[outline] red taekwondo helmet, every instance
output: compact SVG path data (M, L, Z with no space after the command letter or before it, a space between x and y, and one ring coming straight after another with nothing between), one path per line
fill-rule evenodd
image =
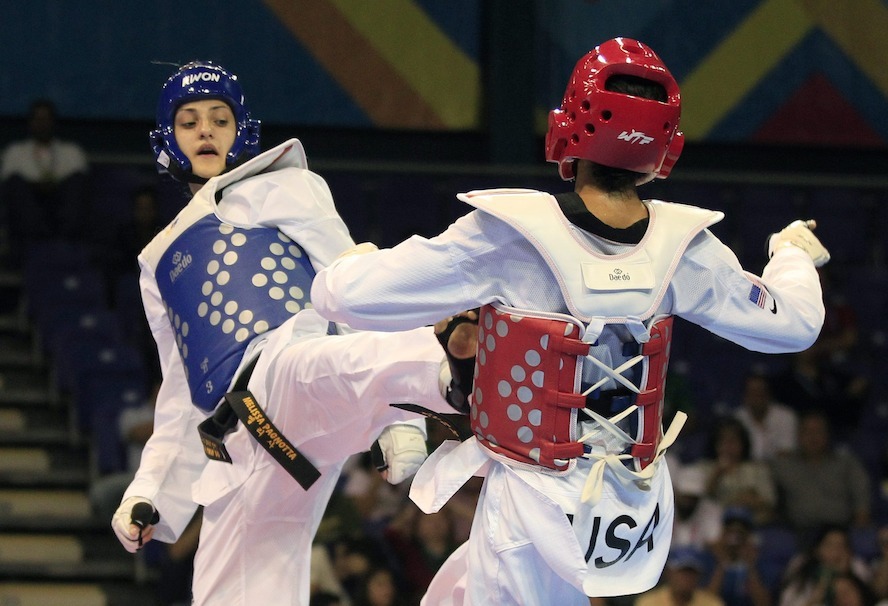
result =
M547 161L558 163L562 180L575 179L573 160L584 159L606 166L638 172L644 175L639 184L658 178L666 178L677 160L683 148L684 136L678 129L681 110L679 85L656 53L646 45L633 39L619 37L604 42L580 59L575 67L565 92L561 107L550 112L545 147ZM616 75L633 76L658 83L666 89L666 102L606 90L607 80Z
M183 66L164 83L158 103L156 116L157 126L149 135L158 171L162 173L168 172L180 181L204 182L191 173L191 164L176 142L174 134L175 113L179 106L190 101L205 99L221 99L231 107L236 123L236 135L234 143L226 158L226 166L229 170L259 153L260 121L251 117L237 76L219 65L209 61L193 61Z

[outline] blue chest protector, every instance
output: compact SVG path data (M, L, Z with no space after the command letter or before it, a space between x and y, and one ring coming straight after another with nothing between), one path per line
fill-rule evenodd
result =
M226 224L214 215L208 215L193 224L169 245L158 264L156 280L184 366L193 403L205 411L213 411L226 391L251 340L258 335L278 327L310 302L310 288L315 272L304 250L287 236L273 228L262 227L243 229Z

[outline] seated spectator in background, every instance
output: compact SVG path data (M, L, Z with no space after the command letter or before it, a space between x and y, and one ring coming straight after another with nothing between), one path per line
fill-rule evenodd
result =
M344 600L340 595L322 591L314 592L310 595L309 606L349 606L349 603Z
M138 273L139 269L137 258L141 251L166 224L160 215L157 189L151 186L137 187L131 194L131 210L125 221L117 227L108 248L103 254L107 281L112 293L117 280L123 275L130 273Z
M24 139L10 143L3 153L0 171L2 190L0 197L6 209L12 253L16 257L16 248L38 238L55 237L78 239L82 234L81 217L85 216L87 178L89 167L85 153L79 144L56 138L57 113L53 101L38 99L31 103L27 119L28 136Z
M669 458L669 466L674 486L675 516L673 527L672 546L677 547L691 547L702 550L707 549L721 536L723 508L720 504L706 496L706 479L704 471L701 467L692 465L673 465L673 459Z
M774 399L768 378L760 373L752 372L745 379L742 403L735 413L736 418L741 421L746 428L749 435L751 446L751 459L758 461L769 460L780 454L788 453L796 449L797 441L798 419L795 411Z
M395 576L391 569L377 565L372 567L364 576L353 601L353 606L406 606L417 602L406 600L397 586Z
M704 554L698 550L690 548L673 548L668 558L661 583L655 588L639 595L634 602L634 606L724 606L723 600L708 589L701 586L701 581L705 571Z
M772 473L779 495L779 514L783 521L796 531L802 540L825 524L866 527L870 522L871 498L871 480L861 461L850 451L844 448L835 448L832 442L830 425L825 413L812 410L801 417L799 427L799 446L796 452L774 460L771 465Z
M706 496L718 502L724 507L744 507L752 513L755 523L759 525L767 523L773 518L776 505L776 493L770 471L766 464L750 459L751 447L749 435L744 426L738 419L726 417L719 420L712 429L707 456L693 465L702 468L706 478Z
M845 364L853 359L859 343L859 322L856 310L849 301L847 287L837 283L834 266L823 265L819 270L824 296L824 302L826 310L825 321L818 338L811 348L816 357L829 360L832 365L839 366ZM838 281L841 282L841 274Z
M875 606L878 601L871 587L861 579L855 575L850 573L840 573L833 577L830 589L827 595L832 595L831 605L835 606Z
M101 520L109 519L116 509L126 488L132 480L140 463L142 450L153 430L156 396L160 385L158 381L141 405L126 408L121 411L118 420L120 441L126 448L126 457L127 469L118 473L109 474L94 481L90 487L90 499L95 513Z
M871 586L877 599L883 601L888 601L888 526L882 526L878 531L877 536L879 555L872 564L872 575Z
M373 540L363 536L341 537L329 544L328 547L335 577L335 581L343 588L350 601L356 596L363 583L364 578L376 564L387 562L383 549Z
M742 508L729 508L724 513L722 534L712 546L710 550L714 558L714 566L708 584L708 589L722 598L727 606L770 606L772 600L769 589L763 581L759 566L759 548L755 534L752 517L748 511Z
M424 514L411 502L407 502L403 507L401 512L384 531L385 541L399 564L406 584L406 592L412 603L417 603L424 594L436 572L459 545L454 533L454 522L450 508L446 506L436 513Z
M833 579L839 575L852 576L865 585L869 580L869 571L866 565L852 550L850 538L846 528L839 526L824 526L807 549L792 559L788 565L779 597L779 606L817 606L822 604L833 605Z
M331 552L327 545L316 541L312 546L310 568L310 605L319 604L327 604L345 606L351 602L348 594L342 585L333 564Z
M791 355L789 368L777 376L772 384L775 398L793 409L799 414L814 410L820 410L826 414L835 435L842 439L848 438L857 427L863 408L866 404L870 394L870 383L868 378L853 367L836 364L824 350L814 347Z
M361 525L364 532L375 537L381 537L383 530L408 502L409 481L394 485L386 481L378 471L372 461L370 453L360 453L350 457L343 469L342 494L350 500L361 519Z

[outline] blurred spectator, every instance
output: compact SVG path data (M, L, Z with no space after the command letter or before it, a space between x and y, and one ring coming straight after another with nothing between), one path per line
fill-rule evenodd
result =
M857 313L854 308L849 302L845 288L835 282L835 273L840 266L827 264L818 269L820 276L826 310L825 320L818 339L811 347L814 356L835 366L841 366L855 357L855 351L859 343L859 326Z
M437 513L431 514L423 514L412 502L407 502L403 507L401 512L392 521L384 532L385 539L401 568L406 585L407 592L410 598L417 601L424 593L435 574L443 563L459 545L454 535L453 516L448 504Z
M706 479L706 496L713 499L725 507L745 507L752 513L755 523L761 525L769 522L773 516L776 504L776 493L770 471L766 464L750 459L751 447L749 435L744 425L737 419L730 417L724 417L717 422L711 432L707 456L693 465L701 467Z
M93 481L90 487L90 498L95 514L99 519L106 520L112 517L118 506L126 488L132 480L140 462L143 447L153 432L156 395L161 383L156 382L148 396L139 406L126 408L121 411L118 420L119 436L126 449L127 470L107 475Z
M835 434L843 439L856 429L863 408L869 396L870 384L866 376L833 363L830 357L824 354L823 350L814 347L792 355L788 369L776 377L772 385L775 398L793 409L799 414L814 410L822 410L827 416Z
M339 584L352 599L356 596L365 576L374 565L386 561L385 554L379 545L371 539L360 535L342 537L329 544L330 556L336 578Z
M57 113L52 100L39 99L32 102L27 117L28 138L10 143L3 153L0 174L2 182L2 201L6 208L11 250L20 259L22 246L36 239L50 237L77 239L82 236L82 219L86 209L86 189L89 167L85 153L79 144L56 138Z
M158 577L155 588L159 606L187 606L192 604L191 593L193 570L193 563L198 544L203 512L202 508L198 508L194 516L176 542L171 544L160 544L154 543L152 548L159 552Z
M659 586L640 595L635 599L634 606L724 606L723 600L717 595L700 585L705 566L704 555L699 550L688 548L673 548L667 560L663 576L663 581Z
M848 573L839 573L833 577L832 583L830 591L833 597L831 606L875 606L877 603L877 599L871 587L856 575Z
M316 540L311 549L310 580L310 606L318 605L345 606L350 606L350 598L342 585L334 568L330 551L327 546Z
M143 447L153 432L156 395L160 385L159 381L153 385L151 392L141 405L122 409L118 423L121 442L126 446L127 470L98 478L91 483L89 495L97 519L109 520L117 508L126 488L132 480L140 462ZM197 547L203 512L199 509L176 543L169 544L153 542L146 547L146 562L157 573L157 582L153 585L159 606L183 606L191 603L191 584L193 568L193 560Z
M788 453L796 449L797 441L798 417L794 410L776 401L773 396L768 378L761 373L753 372L746 376L741 406L735 412L736 418L741 421L746 428L749 435L751 446L751 459L759 461L769 460L780 454Z
M711 548L715 563L708 585L709 590L721 597L727 606L771 606L771 593L763 581L759 565L759 547L755 536L752 517L748 511L742 508L730 508L725 511L723 522L723 530L721 535Z
M405 600L397 586L394 573L388 568L376 565L372 567L364 576L361 584L353 601L354 606L407 606L416 602Z
M126 221L117 227L102 258L106 275L107 282L112 295L119 276L138 271L137 255L167 223L160 217L156 187L149 186L136 188L131 195L131 212Z
M708 548L721 536L723 507L713 500L706 497L706 483L705 470L696 465L673 465L673 460L669 459L669 465L674 484L675 516L673 527L672 545L676 547L691 547L703 550Z
M872 577L871 586L877 598L882 601L888 601L888 526L884 526L878 529L877 538L879 551L879 555L873 563L872 568Z
M825 524L833 524L843 526L867 526L870 522L871 496L871 481L861 461L851 452L843 448L835 448L832 443L829 421L824 413L812 411L801 416L799 428L799 446L795 453L778 458L772 462L772 472L779 496L779 512L783 520L799 534L801 539Z
M309 600L309 606L348 606L348 602L343 601L342 597L337 594L320 591L316 593L312 593Z
M813 606L834 604L833 581L837 575L851 575L865 584L869 577L869 571L865 563L853 553L850 538L846 528L839 526L824 526L807 549L792 559L788 566L779 598L779 606Z
M372 536L381 537L384 528L402 509L408 501L409 481L394 485L386 481L373 465L370 453L360 453L349 458L342 471L342 492L352 503L360 518L363 531Z

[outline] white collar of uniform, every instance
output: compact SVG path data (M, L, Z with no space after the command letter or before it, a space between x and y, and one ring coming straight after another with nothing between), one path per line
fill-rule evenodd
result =
M307 168L307 158L301 142L297 139L293 138L279 145L260 154L234 169L207 181L202 190L214 193L223 189L229 185L258 174L291 167L300 168Z

